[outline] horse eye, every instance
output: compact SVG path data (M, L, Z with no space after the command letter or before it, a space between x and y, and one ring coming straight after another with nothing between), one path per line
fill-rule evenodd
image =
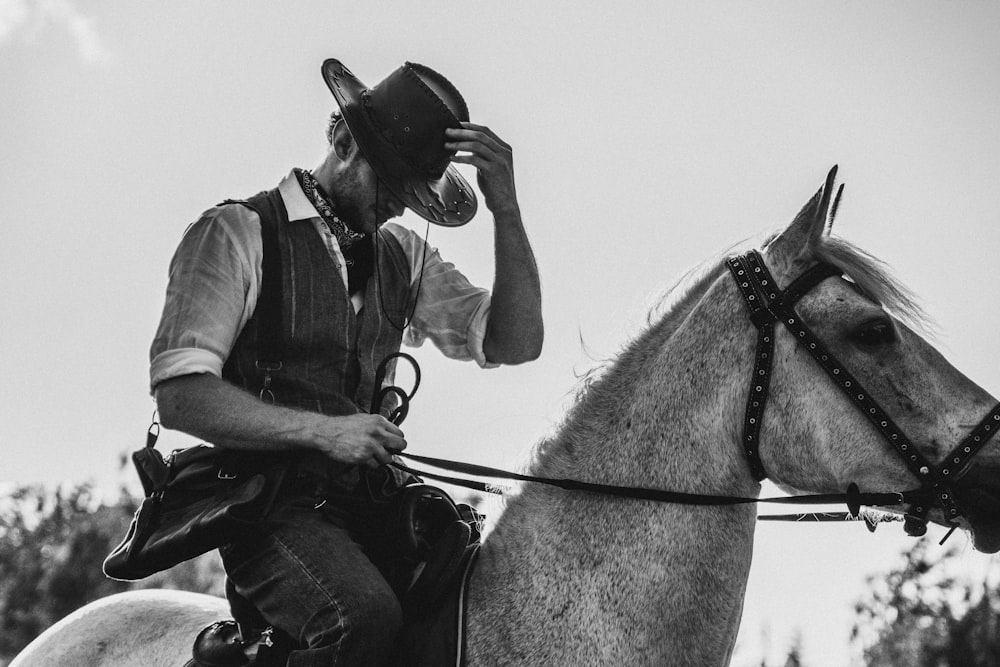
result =
M890 344L896 341L896 332L891 322L884 320L877 320L866 323L851 335L855 342L863 346L870 347L876 347Z

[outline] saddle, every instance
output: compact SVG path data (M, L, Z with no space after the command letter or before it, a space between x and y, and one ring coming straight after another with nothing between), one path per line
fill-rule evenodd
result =
M403 610L404 628L398 642L396 664L415 667L453 663L462 644L458 631L462 613L459 607L460 591L468 577L480 542L483 517L473 506L455 503L442 489L421 483L407 485L400 492L386 521L380 551L393 556L391 566L380 567L399 598ZM203 629L195 639L191 659L184 667L284 667L289 653L297 648L295 641L282 631L270 627L251 604L239 595L227 580L227 592L233 619L221 620Z

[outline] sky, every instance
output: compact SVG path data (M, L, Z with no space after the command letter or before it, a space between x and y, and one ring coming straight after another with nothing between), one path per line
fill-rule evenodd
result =
M788 223L835 163L847 188L835 231L889 263L938 324L934 343L956 366L996 396L1000 394L995 344L1000 316L998 185L1000 181L1000 4L993 2L727 2L510 0L506 2L202 2L138 3L119 0L0 0L0 198L5 204L0 244L0 484L91 482L109 487L134 480L119 458L141 445L155 405L148 394L148 348L160 314L170 257L186 226L216 202L273 187L293 167L315 167L325 152L325 118L335 105L318 72L323 59L335 56L371 85L408 59L440 70L464 93L474 121L489 126L513 146L519 201L539 265L544 294L545 348L537 363L488 371L442 359L430 345L415 351L424 377L404 429L413 452L515 468L524 464L533 444L557 428L584 372L610 359L643 328L649 308L686 270L732 245ZM860 526L760 524L734 666L775 661L799 635L807 665L850 665L847 644L854 602L864 593L866 575L885 571L911 542L895 524L870 535ZM430 241L479 285L492 283L492 229L483 212L466 228L430 230ZM960 561L970 572L994 563L965 546ZM160 441L168 449L191 441L169 432ZM401 220L423 234L424 225L410 213Z

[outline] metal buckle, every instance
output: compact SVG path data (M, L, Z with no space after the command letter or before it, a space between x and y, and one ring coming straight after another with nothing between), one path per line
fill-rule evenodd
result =
M275 398L271 388L270 390L272 379L271 373L281 370L283 363L279 361L277 362L270 362L258 360L255 365L257 369L264 372L262 387L259 393L259 398L263 401L273 404L275 403Z
M256 368L263 371L267 372L271 372L281 370L283 365L282 361L274 362L270 362L257 360L256 363Z

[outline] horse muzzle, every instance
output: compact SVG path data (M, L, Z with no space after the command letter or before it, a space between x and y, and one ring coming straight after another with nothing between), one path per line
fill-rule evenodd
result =
M952 488L963 515L959 522L960 526L969 530L971 534L974 548L979 551L992 554L1000 551L1000 466L990 465L983 462L976 462L967 473L953 483Z

